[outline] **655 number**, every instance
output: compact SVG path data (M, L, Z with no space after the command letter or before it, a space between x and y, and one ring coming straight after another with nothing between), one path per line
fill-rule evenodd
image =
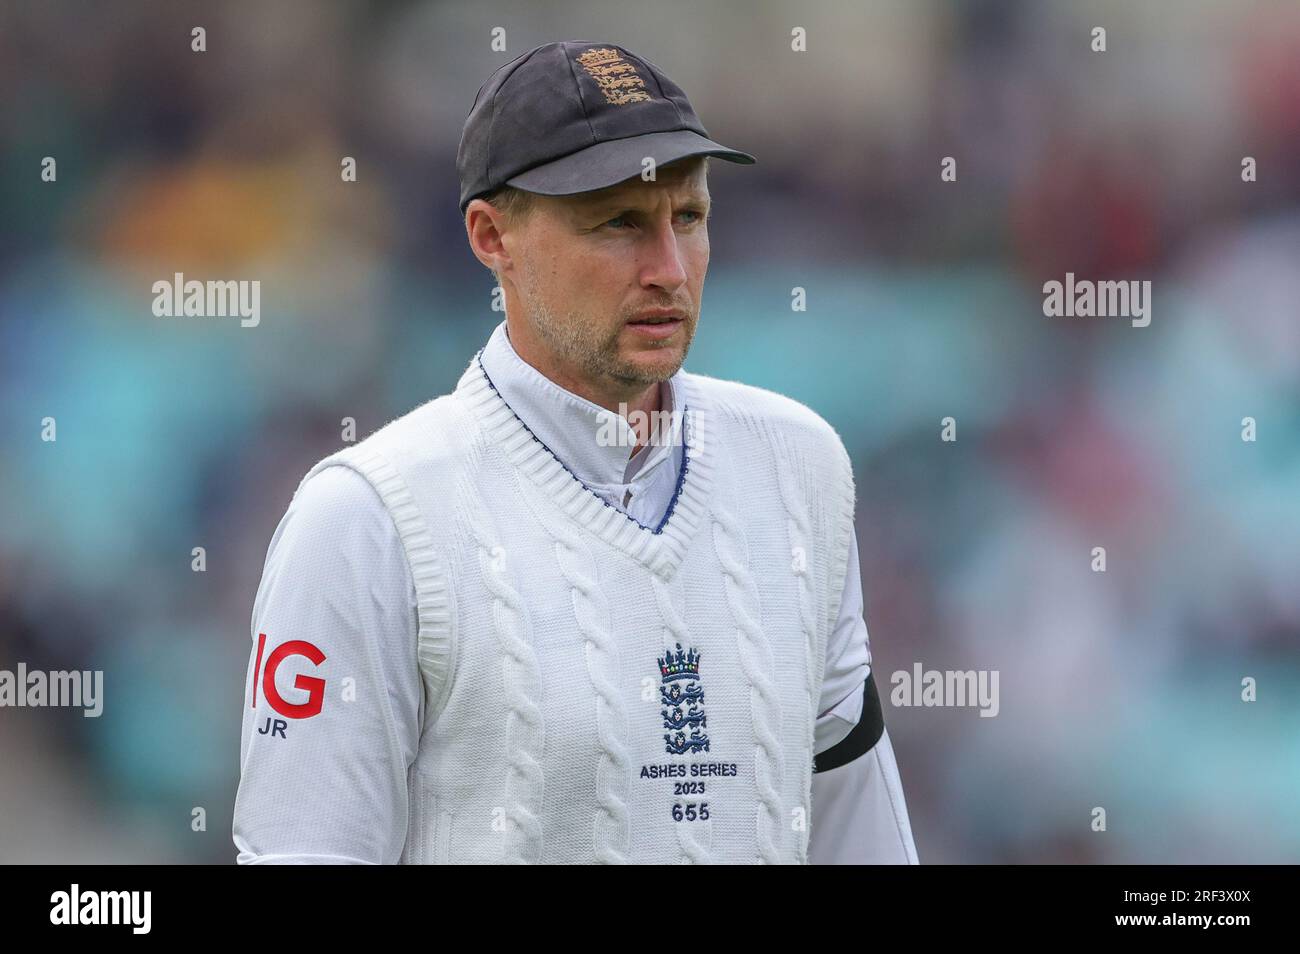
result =
M672 806L672 816L674 820L679 822L684 821L707 820L709 817L708 802L698 803L689 803L683 804L677 803Z

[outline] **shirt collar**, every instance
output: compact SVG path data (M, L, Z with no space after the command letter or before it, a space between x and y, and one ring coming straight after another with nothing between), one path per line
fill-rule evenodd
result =
M623 416L600 406L557 385L518 355L509 339L505 319L493 331L481 354L481 364L499 393L520 420L583 482L598 489L642 483L670 457L674 448L681 444L681 413L674 413L682 390L678 387L680 371L661 385L662 411L669 414L670 427L628 459L637 436Z

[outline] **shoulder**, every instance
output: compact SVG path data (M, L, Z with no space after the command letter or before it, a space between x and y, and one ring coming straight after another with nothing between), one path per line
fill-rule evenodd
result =
M382 511L382 503L376 491L366 479L352 468L340 464L321 468L304 481L295 495L291 506L296 512L311 516L314 522L326 525L367 512Z
M465 426L470 419L453 393L436 397L389 421L343 453L362 456L369 452L385 454L418 452L423 456L437 458L451 455L453 442L445 438L448 432Z
M451 394L436 397L389 421L358 442L333 451L311 466L299 483L299 493L319 475L329 470L349 469L367 478L382 499L382 486L394 468L405 473L409 468L450 465L463 457L464 439L468 431L468 415ZM327 482L338 492L338 484L346 482L337 479Z
M303 480L295 493L273 542L273 549L281 536L290 537L295 549L320 550L322 560L330 553L345 555L359 550L380 551L400 551L400 540L393 522L378 493L367 478L357 471L340 463L316 468Z
M811 450L844 466L849 464L847 451L839 434L829 422L807 405L795 399L777 392L749 384L698 374L685 374L690 388L698 393L729 425L747 428L763 436L778 435L783 439L792 441L805 450Z
M262 577L254 606L254 620L260 620L266 612L298 614L305 620L315 618L321 607L348 604L347 614L357 614L367 607L402 606L401 591L408 587L405 553L395 525L371 484L360 474L344 466L328 466L302 481L275 529L266 553Z

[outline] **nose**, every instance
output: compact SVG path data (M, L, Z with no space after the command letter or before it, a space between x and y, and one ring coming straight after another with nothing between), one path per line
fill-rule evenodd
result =
M655 221L655 226L646 228L644 244L641 252L643 256L640 279L643 288L652 289L657 288L672 293L685 284L688 278L683 257L683 250L669 215Z

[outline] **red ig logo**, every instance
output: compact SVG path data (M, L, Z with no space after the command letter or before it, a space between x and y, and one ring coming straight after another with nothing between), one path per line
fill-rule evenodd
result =
M290 656L303 656L318 667L327 657L316 645L304 640L292 640L278 645L267 658L264 671L262 669L262 657L267 635L260 632L253 676L252 707L256 708L258 671L262 671L262 692L273 710L289 719L306 719L318 714L322 711L326 681L322 678L300 674L295 677L294 687L308 693L307 701L297 704L286 701L280 694L276 685L276 673L281 663ZM259 734L277 735L284 739L285 720L267 717L265 726L258 730Z

